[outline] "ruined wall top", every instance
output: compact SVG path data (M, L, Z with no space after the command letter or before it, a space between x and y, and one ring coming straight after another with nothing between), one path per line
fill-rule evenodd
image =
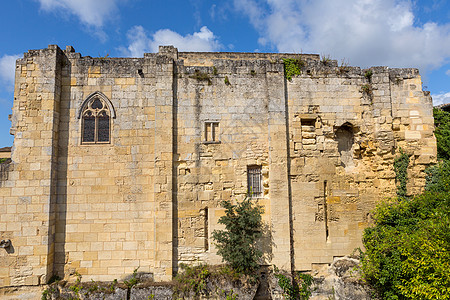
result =
M120 60L121 64L133 61L136 63L142 59L169 58L187 67L191 66L206 67L214 66L214 62L221 61L247 61L250 63L253 61L269 61L272 63L281 63L283 59L289 58L294 59L301 58L305 63L305 70L308 75L320 73L332 73L362 76L366 69L350 66L344 63L339 64L338 61L324 58L317 54L278 53L222 52L178 52L178 49L173 46L160 46L158 53L144 53L143 58L123 57L100 57L82 56L81 53L75 51L73 46L66 46L66 50L62 50L56 45L50 45L46 49L30 50L24 54L23 61L34 56L45 55L47 52L63 54L71 59L80 59L92 61L94 64L102 62L102 65L109 62L116 62ZM412 78L419 76L419 70L415 68L391 68L384 66L366 68L373 71L373 73L389 73L389 77L393 80Z

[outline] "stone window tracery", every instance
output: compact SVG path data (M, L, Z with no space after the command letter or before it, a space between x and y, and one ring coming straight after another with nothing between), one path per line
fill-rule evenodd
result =
M82 114L82 126L81 124L82 133L81 135L82 139L81 143L84 144L110 143L111 114L108 106L105 100L104 100L99 97L92 97L87 103L84 107Z

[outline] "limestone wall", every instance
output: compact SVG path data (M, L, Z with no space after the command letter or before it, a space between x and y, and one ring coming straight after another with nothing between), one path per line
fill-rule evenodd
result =
M430 96L416 89L422 85L416 69L391 69L384 67L362 70L348 67L344 70L330 63L308 61L303 74L287 83L289 108L290 166L290 180L292 191L294 258L295 270L310 270L312 264L331 263L333 258L348 253L361 246L362 231L370 221L370 211L379 200L395 196L396 188L393 162L401 147L412 156L409 173L409 193L418 193L424 186L424 167L436 158L433 132L432 108Z
M268 253L280 260L280 265L289 266L289 230L283 222L272 222L272 218L288 218L287 170L286 159L286 135L284 90L276 88L283 85L284 77L282 65L263 60L246 60L218 59L212 61L213 67L192 67L183 65L184 60L178 61L177 88L177 132L176 153L177 209L178 220L177 249L179 262L190 263L201 262L220 263L220 258L213 254L216 252L211 236L213 230L220 228L217 224L218 218L223 215L223 210L220 206L220 201L227 199L243 199L247 193L247 167L252 166L261 166L264 193L257 200L264 206L266 213L264 218L268 225L281 226L272 237L276 239L284 239L276 249L268 249ZM210 122L218 123L216 139L212 141L205 135L206 125ZM204 80L198 79L200 73L209 78ZM272 211L280 211L281 215L272 215ZM267 246L271 236L266 234ZM280 210L277 206L282 206L287 209ZM276 203L269 200L277 199Z
M61 50L55 46L51 46L47 49L31 51L25 54L23 59L17 61L12 127L12 131L16 137L12 154L13 163L9 168L8 180L2 184L0 191L1 214L0 219L1 239L9 239L13 243L9 248L1 249L0 258L0 286L21 285L35 285L46 281L53 265L54 251L56 183L56 169L58 146L59 104L61 91L60 86Z
M412 195L424 187L424 168L436 159L431 98L421 90L420 74L414 69L391 69L382 66L366 70L339 65L334 61L322 60L316 55L302 55L302 74L289 81L285 79L282 57L299 58L290 54L182 53L171 47L162 47L158 54L145 54L143 58L84 58L69 45L64 52L52 44L48 49L31 50L18 60L11 133L15 134L11 165L2 169L0 189L0 231L2 240L10 239L13 246L0 250L0 286L35 285L45 283L53 274L66 278L77 271L85 280L112 280L134 271L152 273L157 281L170 279L180 263L221 263L210 234L220 227L218 220L224 213L219 201L227 199L240 200L247 194L249 169L261 173L261 193L255 197L264 207L264 236L260 244L265 253L263 264L274 264L282 269L311 270L318 264L330 264L334 257L347 255L361 245L362 230L371 222L369 212L380 199L394 196L396 190L393 162L401 146L411 157L408 190ZM110 116L110 137L107 142L82 142L84 109L98 96Z
M172 64L170 60L150 55L144 59L93 59L89 57L82 58L76 53L68 53L68 62L62 70L63 76L61 111L60 150L58 175L58 192L55 271L62 275L77 271L89 280L112 280L120 274L128 274L139 267L141 271L154 273L158 280L171 278L172 247L171 242L171 185L172 141L171 137L172 117ZM111 121L111 142L106 144L82 144L79 113L84 100L93 93L101 93L110 100L115 112Z

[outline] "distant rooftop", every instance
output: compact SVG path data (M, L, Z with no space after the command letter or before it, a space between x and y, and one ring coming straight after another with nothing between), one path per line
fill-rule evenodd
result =
M449 112L450 112L450 103L446 103L448 104L442 104L435 107L438 108L444 111Z

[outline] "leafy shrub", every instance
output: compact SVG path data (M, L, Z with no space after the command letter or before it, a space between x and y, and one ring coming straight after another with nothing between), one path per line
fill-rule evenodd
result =
M375 225L366 229L363 236L363 243L367 250L362 256L362 272L364 279L375 288L383 299L450 299L450 193L435 193L427 192L410 200L402 199L392 202L384 202L376 207L374 213Z
M190 76L190 78L196 79L198 81L207 81L209 86L210 84L211 86L212 82L211 79L209 75L209 74L202 72L198 70L195 70L193 75Z
M331 61L331 56L329 55L322 55L321 57L321 61L323 65L328 65Z
M176 299L185 298L197 298L202 295L211 296L215 294L228 299L236 299L237 295L231 290L215 289L214 286L219 282L219 286L225 282L236 284L236 285L241 287L258 284L257 280L252 276L237 272L229 266L227 265L212 266L208 265L190 266L185 264L180 264L181 271L174 277L174 294Z
M372 86L370 84L366 84L361 87L363 93L367 94L368 96L372 96L373 92L372 90Z
M364 75L365 79L366 78L370 83L372 78L373 73L372 70L367 70Z
M295 76L300 75L305 64L305 62L300 58L296 59L288 58L283 58L284 67L285 77L287 80L292 81L292 77Z
M337 74L341 75L346 73L350 71L350 66L349 68L348 62L345 61L345 59L342 59L340 66L339 66Z
M259 261L263 253L256 248L256 240L261 237L263 208L259 205L253 203L251 199L247 197L243 201L233 205L230 200L225 200L220 203L226 210L224 216L220 217L218 223L225 225L225 230L214 230L212 235L218 249L218 253L222 258L226 262L235 270L242 273L249 274L255 271L259 266Z
M394 159L394 169L396 176L396 181L398 185L397 188L397 196L401 198L406 198L407 194L407 182L408 178L407 174L407 170L409 163L409 157L400 147L400 155Z
M438 164L428 168L426 170L427 175L426 180L426 185L425 190L432 192L450 192L450 160L444 160L437 163Z
M125 280L124 283L129 289L131 288L138 283L139 283L139 279L137 275L137 270L138 272L139 267L135 269L134 268L131 278L129 280Z
M178 294L189 295L190 292L193 292L197 296L201 294L206 290L207 284L207 279L211 273L207 265L194 266L190 266L185 264L181 264L180 267L182 270L175 278L175 292Z
M283 292L283 296L288 300L307 300L311 295L311 286L313 281L313 277L311 275L298 272L294 272L292 279L288 276L282 273L275 267L275 271L274 275L278 280L278 285L282 288Z

